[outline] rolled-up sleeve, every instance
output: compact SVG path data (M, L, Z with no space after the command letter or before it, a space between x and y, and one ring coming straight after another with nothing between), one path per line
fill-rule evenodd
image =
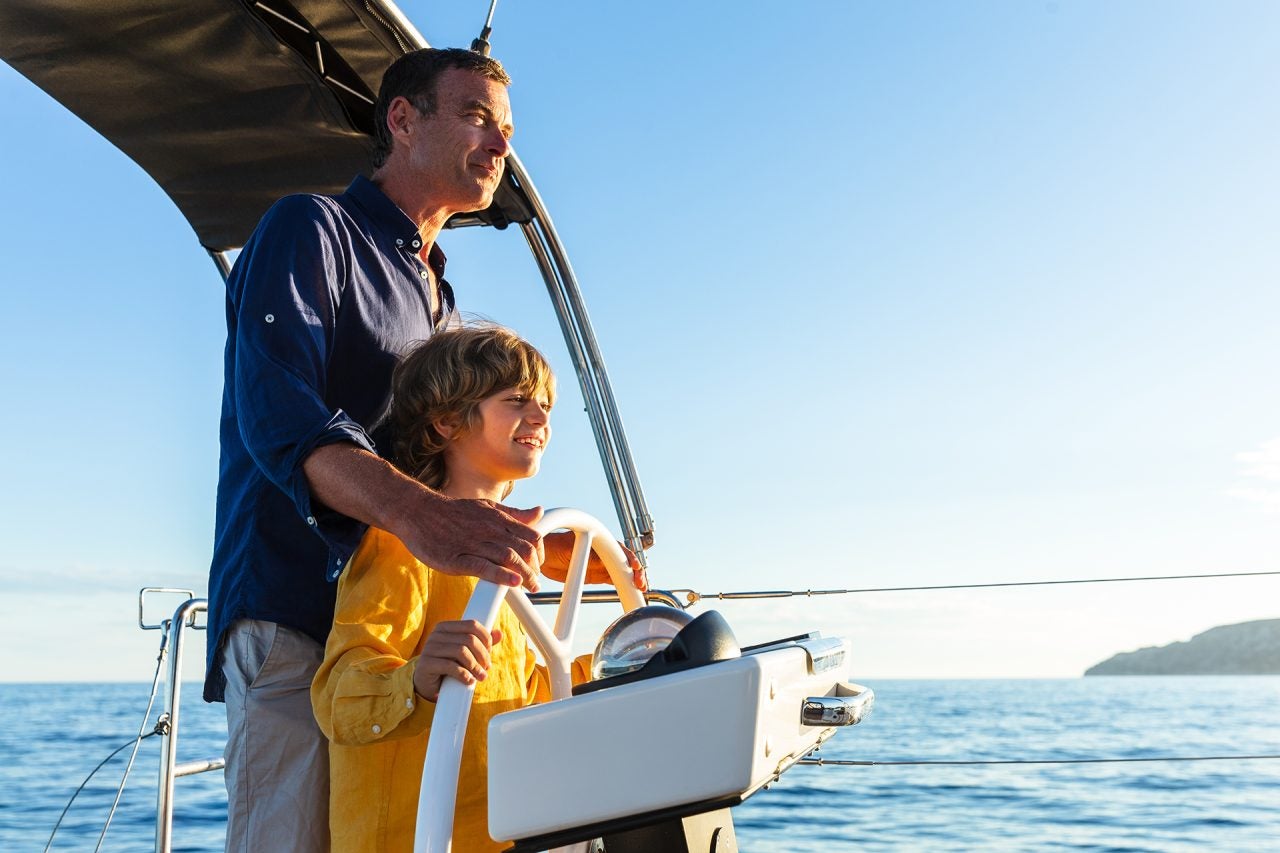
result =
M341 410L326 405L326 373L333 347L337 313L349 263L328 209L315 197L295 196L281 200L267 213L240 263L244 271L229 283L229 323L235 331L235 410L241 436L249 454L264 476L291 498L298 512L332 547L349 553L362 530L358 523L320 505L314 506L302 463L317 447L346 441L374 452L374 444L364 427Z
M419 582L424 574L411 567L377 559L377 540L368 537L340 582L335 617L325 651L325 658L313 681L311 692L314 715L322 731L333 742L347 747L418 735L429 729L436 705L415 695L413 679L424 631L423 615L426 610L425 587Z

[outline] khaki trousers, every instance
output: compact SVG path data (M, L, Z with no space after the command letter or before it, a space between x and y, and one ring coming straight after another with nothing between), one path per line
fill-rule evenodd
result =
M305 634L284 626L257 620L238 620L227 632L221 662L226 679L225 701L228 719L225 778L228 795L228 822L226 842L227 853L326 853L329 849L329 778L328 743L314 720L310 698L311 681L323 658L323 647Z

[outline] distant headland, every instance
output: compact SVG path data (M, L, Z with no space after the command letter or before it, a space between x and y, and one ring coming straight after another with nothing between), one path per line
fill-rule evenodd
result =
M1120 653L1088 669L1084 676L1131 675L1213 675L1280 674L1280 619L1266 619L1210 628L1185 642L1175 642L1161 647L1147 647L1131 652Z

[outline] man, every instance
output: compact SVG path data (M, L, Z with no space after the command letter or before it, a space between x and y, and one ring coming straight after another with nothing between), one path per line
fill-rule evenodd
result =
M375 171L338 196L292 196L274 204L246 244L228 280L228 321L215 544L210 576L209 644L205 699L227 703L229 734L226 755L228 850L328 850L328 748L313 719L308 692L332 620L336 579L368 524L392 532L418 559L448 574L464 574L536 590L543 546L532 528L542 512L442 497L376 456L374 435L387 411L391 370L404 347L448 325L456 310L436 237L451 214L486 208L502 176L513 127L505 72L497 61L465 50L421 50L398 59L384 75L376 110Z

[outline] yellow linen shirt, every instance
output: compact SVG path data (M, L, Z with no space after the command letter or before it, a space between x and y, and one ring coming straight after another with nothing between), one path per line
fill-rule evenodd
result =
M334 623L326 645L325 658L313 682L311 693L316 720L330 741L330 823L333 852L392 853L412 850L421 778L429 730L435 706L415 694L413 680L417 657L433 627L440 622L460 619L477 579L444 575L421 564L393 534L371 527L339 581ZM502 642L494 647L486 679L477 683L463 747L452 846L457 853L503 850L508 845L490 840L487 829L487 727L492 716L551 698L546 670L538 665L516 615L504 604L494 625L502 631ZM588 679L588 655L574 662L573 683Z

